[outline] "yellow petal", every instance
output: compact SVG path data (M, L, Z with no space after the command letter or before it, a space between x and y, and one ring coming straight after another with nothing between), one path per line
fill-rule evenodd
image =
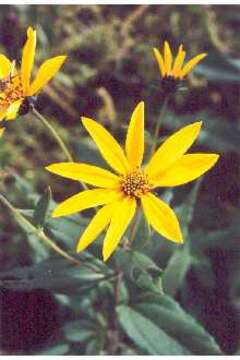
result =
M101 208L93 218L87 227L84 231L81 237L78 242L76 251L79 252L85 249L99 236L102 231L106 228L110 221L114 210L116 205L116 202L109 204Z
M23 50L21 66L21 76L24 93L26 94L29 88L30 80L34 61L36 46L36 31L34 31L30 26L27 31L27 40L24 46Z
M2 136L5 130L4 128L0 128L0 138Z
M3 79L7 77L10 73L12 65L11 61L4 55L0 54L0 79Z
M112 254L118 245L122 237L133 217L135 213L136 207L136 200L130 197L126 197L121 201L120 201L115 210L112 216L111 222L104 240L103 247L103 258L105 262Z
M121 174L126 174L130 169L130 167L126 157L122 149L118 143L110 133L101 125L95 121L91 119L83 117L82 120L84 126L91 136L95 142L99 149L103 157L112 168L117 172Z
M166 186L168 187L181 185L189 182L194 180L202 175L207 171L213 167L217 161L220 155L214 154L187 154L182 157L178 160L169 168L163 173L154 179L150 179L155 188L156 187Z
M155 57L158 63L161 75L163 78L166 74L166 69L163 58L161 54L158 49L155 48L153 49Z
M150 193L145 194L147 195L142 196L141 200L143 208L144 213L148 222L154 229L156 231L161 235L172 241L179 243L182 243L183 241L182 235L178 220L173 210L165 203L159 199L154 195Z
M207 56L207 53L203 53L201 54L200 54L196 56L186 63L186 64L183 68L181 72L181 76L182 78L188 74L201 60Z
M148 174L150 178L155 176L166 170L169 167L183 155L190 147L193 143L197 137L199 133L201 128L202 122L196 122L186 126L181 129L169 137L158 149L153 155L146 167L145 170Z
M51 164L45 168L52 173L71 179L86 182L86 183L100 187L109 188L116 188L119 184L119 177L104 169L94 166L82 163L66 162L59 163Z
M4 120L5 118L8 107L6 106L1 106L0 111L0 121Z
M172 57L172 53L168 42L166 40L164 43L164 61L167 75L171 75L172 62L173 58Z
M15 120L15 118L16 118L20 107L23 101L24 100L20 99L16 101L9 106L5 114L6 121L7 120Z
M175 76L173 77L178 78L180 76L180 72L187 52L183 51L183 45L180 45L179 48L177 57L176 57L172 72L172 76Z
M63 64L66 58L66 56L58 56L56 57L55 57L45 61L40 67L34 80L31 85L27 95L30 96L34 95L48 83L55 75L59 70Z
M69 198L57 206L52 215L53 217L57 217L70 215L93 207L106 204L114 201L121 197L121 194L116 191L112 190L104 189L94 189L92 190L86 190L79 193Z
M142 162L144 151L144 102L140 102L136 107L131 117L130 123L128 129L126 140L126 146L125 144L126 150L127 158L132 168L140 167Z

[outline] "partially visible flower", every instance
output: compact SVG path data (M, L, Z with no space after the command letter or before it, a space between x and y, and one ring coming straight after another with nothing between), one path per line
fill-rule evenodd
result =
M5 129L4 128L0 128L0 138L3 134Z
M15 119L24 100L35 95L37 93L45 86L48 81L52 79L59 70L66 58L66 56L56 56L45 61L40 67L36 75L35 79L31 82L31 75L34 62L36 43L36 32L30 26L27 31L27 39L23 49L21 65L19 70L14 66L15 62L11 62L5 55L0 54L0 121L4 119L9 120Z
M141 168L144 152L144 103L140 102L132 114L126 138L125 152L108 131L100 124L90 118L82 118L83 124L97 145L102 156L115 173L109 171L99 167L82 163L58 163L50 165L45 169L51 172L66 178L84 182L97 187L97 189L85 190L71 197L58 205L54 212L53 217L66 216L96 206L104 205L93 218L81 236L76 251L81 251L88 247L107 227L107 231L103 245L103 257L106 262L118 245L124 233L135 214L137 206L142 206L145 217L154 230L168 239L178 243L183 243L183 238L177 217L171 208L154 194L154 189L161 187L178 186L189 182L197 178L210 169L216 162L220 155L196 153L184 155L196 139L201 129L201 122L196 122L181 129L167 139L153 155L148 163L143 169Z
M200 61L204 59L207 54L203 53L197 55L191 59L185 64L184 63L186 52L183 48L182 43L179 47L177 55L174 62L174 60L171 49L167 41L164 42L164 50L162 55L158 49L154 48L154 54L158 63L162 79L162 85L165 92L174 92L176 89L179 82L192 71L192 70Z

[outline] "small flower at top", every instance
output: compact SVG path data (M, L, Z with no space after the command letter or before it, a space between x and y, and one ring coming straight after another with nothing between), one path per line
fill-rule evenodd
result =
M103 206L93 218L81 236L77 246L77 251L81 251L88 247L106 228L107 230L103 245L103 259L106 261L116 249L122 237L135 214L137 206L141 206L148 222L153 228L157 232L168 239L181 244L183 239L178 220L173 210L153 193L155 188L182 185L198 178L212 167L218 159L219 155L198 153L190 154L185 154L197 138L201 128L201 122L196 122L184 127L168 138L155 152L146 166L142 168L142 163L144 152L144 102L139 102L132 115L127 133L124 150L107 130L97 122L88 118L82 118L83 125L94 140L102 156L115 173L99 167L83 163L58 163L50 165L45 169L55 174L71 179L87 183L98 188L83 191L67 199L54 210L53 217L66 216L96 206Z
M45 61L40 67L36 75L35 79L31 82L31 75L34 62L36 45L36 32L30 26L27 31L27 39L24 46L22 56L21 66L19 70L16 67L16 61L11 61L4 55L0 53L0 120L14 120L19 112L19 111L25 100L31 99L35 95L52 79L59 70L66 58L66 56L56 56Z
M166 40L164 43L164 50L162 55L158 49L154 48L154 54L158 63L162 79L161 83L164 93L169 94L167 93L172 93L176 91L179 84L192 70L198 63L206 57L207 53L202 53L197 55L191 59L185 64L184 63L186 52L183 48L182 43L179 47L177 55L174 61L171 49L168 42Z

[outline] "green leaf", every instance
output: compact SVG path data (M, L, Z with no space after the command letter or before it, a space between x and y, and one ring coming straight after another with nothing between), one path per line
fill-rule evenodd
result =
M12 270L3 272L0 273L0 284L6 288L18 289L21 290L27 290L39 288L46 289L62 294L68 294L72 292L76 293L95 288L97 283L105 278L104 274L100 272L95 272L84 266L78 266L66 260L60 259L51 259L32 266L16 268Z
M155 264L153 260L146 255L140 252L136 251L127 251L120 248L115 256L115 258L117 265L123 272L134 284L143 289L147 289L152 291L161 292L162 290L161 284L161 280L162 270Z
M185 278L187 272L192 262L192 258L189 252L189 247L185 244L183 247L176 250L170 259L162 277L162 281L164 292L172 296L174 296L179 288L180 288Z
M76 320L78 321L72 321L66 324L63 329L65 337L68 341L73 342L85 342L95 335L94 329L92 328L88 322L84 321L80 321Z
M52 347L45 349L38 354L39 355L66 355L68 352L70 348L69 344L65 343L66 344L62 344L56 345Z
M123 249L119 248L117 253L115 257L115 260L119 268L121 268L126 275L133 278L134 280L134 271L136 274L137 270L142 270L149 271L153 273L160 274L162 273L162 271L155 263L151 258L144 254L138 251L130 251Z
M27 236L29 244L32 250L32 257L35 263L38 263L42 261L47 259L49 256L49 247L46 246L36 235L32 234L29 232L27 232Z
M95 335L95 338L90 340L87 344L86 346L86 350L85 354L88 355L98 355L100 354L102 349L103 349L103 345L104 345L102 337L96 337Z
M163 282L163 288L166 293L172 296L174 296L182 284L189 268L192 263L193 259L191 252L191 238L189 235L189 227L193 218L194 208L197 198L198 193L201 183L202 179L198 179L195 183L185 202L175 210L180 220L181 225L183 234L184 235L185 243L182 247L177 247L175 251L171 257L163 274L162 280Z
M191 315L184 311L178 303L170 297L166 295L150 294L142 295L141 302L136 305L137 310L141 312L142 315L147 317L155 324L161 327L161 329L183 346L196 355L220 355L221 351L214 339Z
M117 309L118 316L121 326L126 333L139 348L145 350L148 354L155 355L185 355L190 353L176 341L170 337L160 328L150 320L146 317L129 307L124 305L120 305Z
M40 198L36 205L33 216L33 223L38 227L42 229L46 221L48 213L50 202L52 198L52 195L50 187L48 187L46 191L44 193Z
M81 234L86 227L88 221L89 220L79 215L74 215L72 216L64 217L57 219L50 218L47 222L46 224L46 228L50 235L56 239L56 241L60 241L66 244L66 246L71 247L69 248L75 249L77 242L77 241L80 237Z

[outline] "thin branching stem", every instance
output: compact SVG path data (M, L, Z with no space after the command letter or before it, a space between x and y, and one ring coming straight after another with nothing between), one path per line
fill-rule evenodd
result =
M158 119L156 125L153 136L153 140L152 147L150 153L150 155L151 157L156 149L158 142L158 138L160 127L162 126L164 117L166 113L167 108L169 99L169 95L168 95L164 98L163 102Z
M73 158L70 152L62 139L56 130L44 116L34 107L32 107L32 111L33 113L43 124L51 133L54 138L63 152L68 162L74 162ZM84 183L80 181L81 184L84 190L87 190L88 188L85 183Z
M19 224L25 225L25 227L30 230L28 231L35 235L44 242L56 252L63 257L68 260L77 265L81 265L87 267L92 270L92 271L97 272L97 268L88 263L85 263L70 255L56 244L56 243L47 236L42 229L36 227L23 216L20 211L13 206L6 198L4 195L0 194L0 201L12 212Z
M55 139L61 149L65 155L67 160L70 162L73 162L73 158L64 142L58 133L55 129L43 115L39 113L39 111L34 107L32 107L32 111L33 113L44 125L51 133Z

